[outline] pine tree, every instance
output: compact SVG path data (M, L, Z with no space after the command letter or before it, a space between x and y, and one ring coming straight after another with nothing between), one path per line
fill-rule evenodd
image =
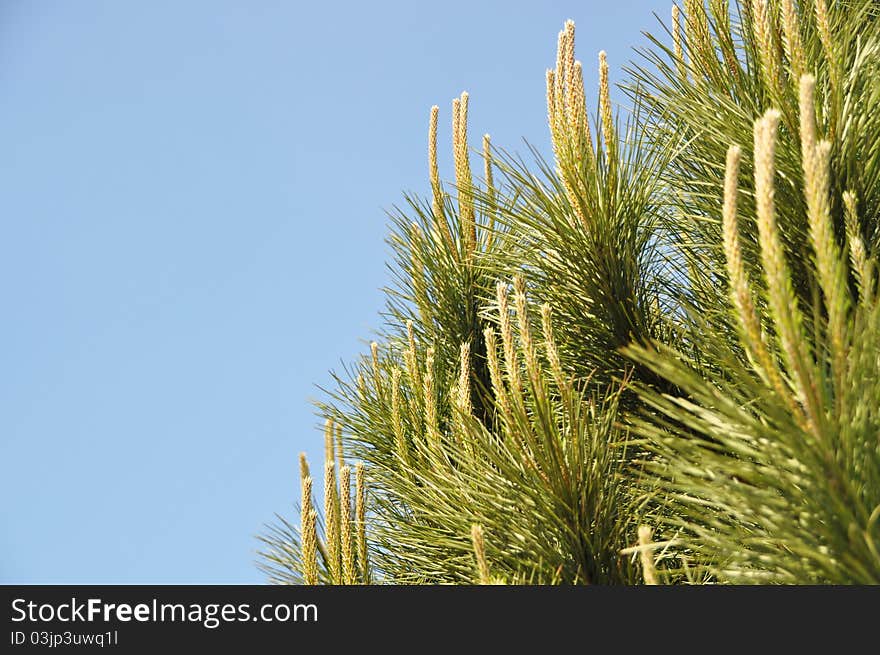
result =
M303 459L301 525L281 519L264 535L263 567L275 583L337 583L880 583L880 304L877 293L880 252L880 113L880 14L871 0L754 0L742 2L687 0L627 71L632 112L623 123L610 104L607 56L599 54L598 111L591 119L571 20L558 34L556 66L547 72L546 92L553 161L521 159L482 142L483 177L472 174L467 127L468 93L452 101L454 183L442 184L437 164L438 107L430 112L428 148L430 199L407 197L390 236L395 258L383 329L367 354L338 376L322 411L328 420L323 519L313 506L311 475ZM344 451L358 463L354 515Z

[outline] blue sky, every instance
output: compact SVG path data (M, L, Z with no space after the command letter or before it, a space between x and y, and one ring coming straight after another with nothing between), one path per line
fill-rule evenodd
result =
M255 567L256 536L277 511L293 518L298 491L296 456L303 449L317 462L323 444L311 402L330 381L329 371L354 358L379 322L387 275L387 210L402 199L402 191L427 192L426 135L429 106L441 105L441 143L448 144L450 100L468 89L472 146L488 131L497 145L524 152L523 138L547 151L543 71L554 63L556 35L567 17L577 21L577 49L592 93L597 52L605 48L615 76L645 29L659 31L652 11L667 16L669 1L563 2L405 2L51 1L3 0L0 4L0 227L0 583L258 583L265 580ZM440 162L451 175L447 145Z

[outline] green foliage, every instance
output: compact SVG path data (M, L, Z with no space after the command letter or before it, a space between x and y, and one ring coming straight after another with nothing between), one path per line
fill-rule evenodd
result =
M304 519L300 528L281 518L264 536L263 566L272 582L629 584L640 583L880 583L880 112L880 13L871 0L686 1L663 37L653 36L624 84L635 110L622 126L612 113L602 53L597 117L590 126L571 22L561 31L556 66L547 76L548 115L555 162L522 159L484 144L484 179L474 180L467 155L467 94L452 103L456 185L441 185L436 167L436 107L432 112L428 151L432 199L409 198L392 216L392 280L382 329L370 352L337 376L320 411L344 434L345 456L362 461L369 484L368 513L351 522L339 502L327 504L326 527L311 509L311 482L304 466ZM341 446L327 455L343 466Z
M801 71L786 44L769 55L761 52L761 37L752 13L733 20L732 31L743 35L744 47L735 46L732 70L720 59L686 51L689 65L686 78L674 64L674 53L659 47L646 54L656 70L635 69L635 79L664 117L651 139L681 152L664 172L665 184L676 191L665 232L673 236L688 276L680 294L687 319L686 347L631 347L626 353L680 389L673 395L643 384L639 391L647 406L633 423L655 453L648 465L669 503L657 519L680 538L716 580L737 582L838 583L878 583L877 526L880 504L877 408L880 404L876 332L876 262L867 269L855 262L862 249L877 259L880 121L871 108L876 101L880 72L877 68L878 28L873 2L850 2L829 8L830 38L823 41L820 12L803 11L797 25L805 53ZM730 252L725 250L720 209L726 149L734 143L743 147L745 175L739 176L738 236L762 334L757 344L742 332L742 308L731 302ZM781 112L772 176L773 230L762 236L760 169L753 130L754 119L772 106ZM829 140L826 183L813 180L811 147L805 135L813 126ZM804 90L797 72L815 74L815 115L804 113ZM780 241L785 254L778 269L771 269L771 237ZM724 51L720 20L709 21L714 51ZM768 17L774 35L785 31ZM760 349L770 353L764 361L754 355ZM775 385L771 371L781 366Z
M504 156L498 161L510 192L497 194L492 207L505 231L499 275L519 270L526 270L536 298L553 306L561 358L580 376L595 375L607 382L624 376L633 365L616 351L632 341L642 342L661 337L666 329L659 317L670 302L663 294L664 262L656 224L663 209L663 189L659 177L665 161L646 144L635 120L627 126L619 151L609 155L600 150L595 158L583 157L571 173L578 177L574 192L568 192L558 174L535 153L540 178L514 157Z
M433 398L419 391L418 381L430 378L430 363L419 358L419 374L395 374L409 355L392 353L379 361L380 384L367 386L345 412L356 452L370 463L376 486L384 491L376 498L375 562L390 582L470 582L476 577L469 528L474 523L482 525L488 537L487 555L494 573L510 581L551 582L633 582L633 567L620 554L637 513L631 509L636 499L627 487L626 433L615 426L618 391L606 393L577 384L558 367L550 382L529 329L524 289L517 290L519 338L514 338L505 285L499 286L499 340L491 326L487 334L494 403L490 409L492 430L470 410L468 380L447 384L455 397L438 401L436 410L425 409ZM396 381L388 395L374 395L371 390L384 389ZM545 333L545 354L556 350Z

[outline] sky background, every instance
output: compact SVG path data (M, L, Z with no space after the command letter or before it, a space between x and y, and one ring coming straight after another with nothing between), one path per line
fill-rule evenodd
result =
M652 11L667 16L670 0L483 2L104 1L0 0L0 516L0 583L263 583L256 566L257 536L277 511L294 520L298 494L297 453L305 449L314 465L322 456L322 438L311 403L331 381L330 371L355 358L380 322L384 285L389 284L386 210L402 200L403 190L427 194L426 138L429 107L441 105L441 174L451 178L450 99L469 90L471 146L487 131L496 145L526 153L523 138L548 152L543 71L554 64L556 36L567 17L577 22L577 56L584 61L589 104L594 106L597 51L607 50L614 81L646 29L660 33Z

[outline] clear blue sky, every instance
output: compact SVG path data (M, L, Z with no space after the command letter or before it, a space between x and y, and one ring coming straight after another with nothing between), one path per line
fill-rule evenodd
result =
M427 192L425 149L429 107L440 104L445 170L448 174L449 100L468 89L472 146L488 131L496 144L524 152L522 137L547 151L543 71L554 63L556 34L568 17L576 20L578 48L593 93L597 52L605 48L613 69L627 61L642 29L658 30L652 11L668 16L669 1L485 2L77 1L1 0L0 5L0 227L0 583L256 583L264 580L255 567L256 536L277 510L293 518L298 489L296 454L305 449L316 462L323 446L311 402L330 381L329 371L354 358L379 322L383 285L388 284L385 210L401 200L403 190Z

